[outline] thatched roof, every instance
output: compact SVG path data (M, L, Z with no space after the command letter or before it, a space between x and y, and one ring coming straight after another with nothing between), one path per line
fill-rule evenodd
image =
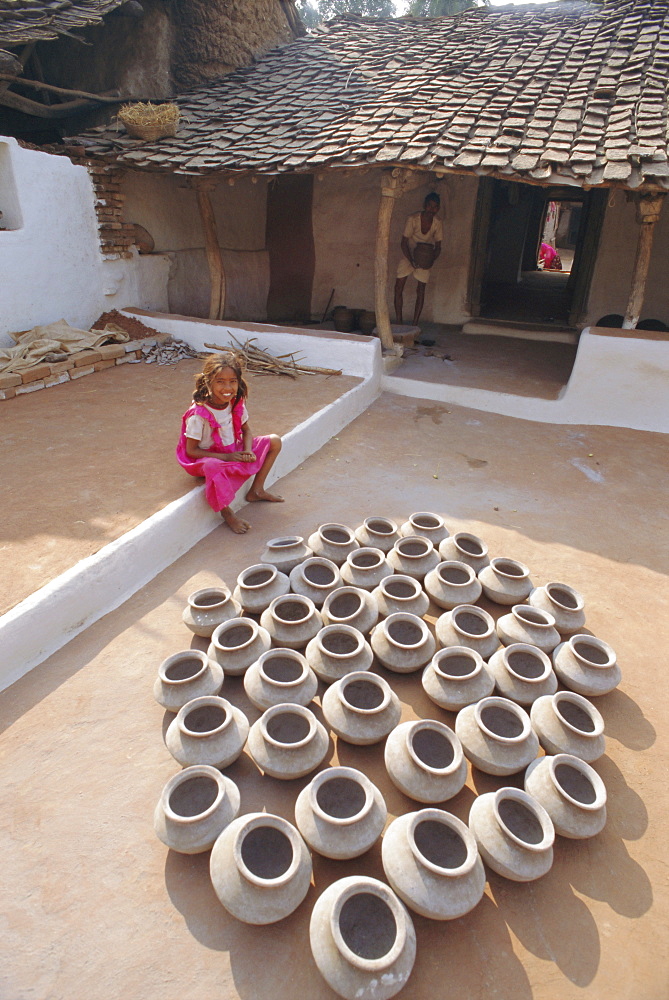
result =
M123 4L127 0L0 0L0 47L11 47L35 41L54 39L61 35L66 35L92 24L98 23L110 12Z
M601 6L582 3L474 10L457 18L373 20L348 16L334 20L316 33L270 52L251 66L177 98L187 119L175 138L143 144L104 126L81 137L91 153L135 167L199 174L215 171L272 173L373 165L398 165L440 170L467 170L533 182L596 185L617 183L633 189L647 182L669 189L667 134L667 91L669 84L669 0L610 0Z

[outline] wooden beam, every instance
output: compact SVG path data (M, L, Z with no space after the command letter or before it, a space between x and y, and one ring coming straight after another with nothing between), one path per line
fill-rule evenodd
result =
M630 293L626 312L623 324L623 329L635 329L638 323L643 305L647 278L649 269L655 225L659 219L664 200L665 194L649 196L640 196L637 202L637 220L640 225Z
M207 179L199 181L196 186L197 199L205 240L205 245L210 277L210 298L209 319L222 319L225 311L226 287L225 275L218 238L215 217L210 197L210 192L215 186L215 182Z
M0 72L0 80L8 80L16 85L22 85L29 88L46 91L63 96L79 98L91 101L116 104L126 101L139 101L145 99L135 98L126 98L119 96L117 92L112 92L112 96L65 88L22 77L11 76ZM156 99L146 99L147 101Z
M388 269L388 257L391 223L395 200L402 194L405 172L401 169L396 169L389 173L383 173L381 180L381 195L378 214L377 225L375 263L375 303L376 323L383 350L395 353L395 346L391 326L387 291Z

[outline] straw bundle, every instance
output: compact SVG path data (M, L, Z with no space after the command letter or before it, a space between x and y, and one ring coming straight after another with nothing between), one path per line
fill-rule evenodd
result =
M276 357L254 344L255 338L249 339L242 345L231 333L230 335L235 345L233 349L243 363L244 370L256 375L284 375L295 379L298 374L323 374L329 376L342 374L341 370L329 369L303 365L292 353ZM232 344L226 347L210 343L205 343L204 347L218 351L230 351Z
M180 116L180 111L177 105L172 103L157 105L142 102L123 105L120 109L117 116L131 137L147 140L155 140L163 137L176 135L176 129Z

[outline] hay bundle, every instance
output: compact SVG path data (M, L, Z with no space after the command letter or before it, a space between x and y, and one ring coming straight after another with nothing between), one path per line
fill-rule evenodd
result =
M131 137L147 140L156 140L163 137L176 135L176 129L180 116L180 111L177 105L172 103L157 105L142 102L123 105L120 109L117 116Z

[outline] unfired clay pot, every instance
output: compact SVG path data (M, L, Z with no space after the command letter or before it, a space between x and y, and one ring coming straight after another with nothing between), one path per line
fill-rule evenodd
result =
M443 709L456 712L468 705L492 694L495 683L480 654L473 650L463 646L452 646L437 651L425 669L422 676L422 686L429 698Z
M330 593L342 586L340 571L337 565L327 558L311 556L292 570L289 577L292 592L309 598L319 610Z
M299 651L287 648L271 648L260 656L249 668L244 675L244 688L248 697L256 708L264 710L278 704L293 704L308 705L316 694L318 682L306 659Z
M313 957L321 974L332 989L346 1000L388 1000L401 990L409 978L415 961L416 939L412 921L405 907L389 887L376 879L357 875L337 880L323 892L314 905L310 923L310 940Z
M327 754L329 743L327 731L308 708L294 704L280 704L267 709L250 729L248 740L248 749L254 761L265 774L278 779L287 780L304 776L320 765Z
M521 643L533 645L546 653L550 653L560 641L560 636L554 625L554 617L549 613L526 604L513 605L511 612L500 617L497 622L497 634L504 645L508 645Z
M393 572L392 568L388 562L382 550L368 547L361 547L348 555L346 560L341 567L341 577L344 584L361 588L370 591L374 590L384 578Z
M310 848L323 856L337 860L348 859L361 856L374 844L381 834L387 817L387 810L383 797L377 787L361 771L348 767L332 767L317 774L298 796L295 806L295 814L297 827Z
M343 586L329 595L324 602L322 613L324 625L339 624L346 624L359 630L363 635L367 635L378 621L379 614L376 600L371 593L361 588L347 586Z
M442 540L449 536L449 532L442 518L438 515L431 512L414 512L398 531L401 537L414 536L420 536L429 539L436 549Z
M568 636L581 632L585 623L584 600L581 594L567 585L557 582L551 582L541 587L535 588L530 592L528 603L532 606L548 612L553 615L558 632L563 636Z
M261 562L273 565L283 573L287 575L300 563L304 561L312 555L312 550L305 544L303 536L284 536L271 539L267 542L261 557Z
M442 541L439 545L439 555L442 560L456 560L471 566L477 573L489 563L488 547L479 537L467 532L457 532Z
M274 645L302 650L323 626L322 616L310 599L299 595L288 594L275 599L261 615L261 625L266 628Z
M552 822L546 811L534 797L517 788L506 787L478 796L474 801L470 811L469 826L476 840L479 851L484 861L493 871L513 881L526 882L539 878L550 870L553 860L553 846L555 834Z
M442 647L463 646L473 649L486 659L498 648L500 644L495 627L495 623L491 615L483 609L472 605L461 605L445 613L438 618L435 626L437 637Z
M523 770L537 755L539 747L538 739L531 726L529 717L525 711L510 700L493 696L484 699L461 710L456 718L455 729L466 756L476 767L489 774L505 776Z
M219 695L224 679L223 670L217 662L211 659L202 651L191 649L176 653L166 659L160 666L153 690L155 700L164 708L171 712L176 713L188 702L197 697L208 695Z
M488 660L488 670L493 677L501 695L522 705L530 705L540 697L554 694L557 689L557 679L553 671L551 661L545 652L533 645L525 643L515 643L498 649Z
M396 573L410 576L422 582L426 574L438 564L439 556L431 541L425 537L410 535L397 540L393 548L388 554L388 561Z
M186 768L170 778L164 787L154 813L154 829L160 840L170 848L180 853L189 854L201 853L210 849L221 832L235 817L239 811L240 795L235 783L212 766L198 765Z
M329 684L353 672L370 670L373 660L373 654L370 646L360 631L347 625L327 625L308 644L305 654L308 662L317 677Z
M591 766L573 755L560 754L539 758L529 765L524 780L525 790L535 798L548 812L557 834L572 839L581 839L594 836L602 830L606 822L606 788L601 778Z
M238 575L234 596L248 614L261 614L269 605L274 598L289 592L290 584L288 577L274 566L268 564L260 563L246 568Z
M206 696L194 699L182 707L168 728L165 739L167 748L175 759L184 767L203 764L222 769L233 763L242 753L249 731L249 723L243 712L221 697Z
M492 601L499 604L512 606L523 602L529 595L533 587L529 574L529 568L520 562L506 557L497 557L479 571L478 577L482 585L485 596Z
M251 813L240 817L227 827L214 845L210 860L210 872L212 884L218 898L227 911L239 920L254 925L265 925L281 920L293 912L305 898L310 885L312 870L311 858L307 846L293 825L281 817L267 813Z
M486 878L483 864L474 838L468 827L454 815L436 808L427 808L398 817L392 822L384 834L382 845L382 858L384 870L390 885L407 906L427 919L442 920L456 919L471 911L481 899L485 888Z
M237 676L243 674L250 665L265 651L270 648L271 640L267 630L250 618L242 617L225 622L214 630L208 652L209 657L220 665L226 675Z
M335 683L323 694L322 707L324 716L331 729L346 742L358 745L372 744L381 741L397 724L401 716L401 706L398 698L384 678L367 671L350 673Z
M365 519L362 525L355 530L355 537L361 546L373 547L385 552L390 551L399 536L398 526L390 519L378 516L373 516Z
M482 587L472 567L456 561L442 561L425 576L424 583L425 590L434 603L440 607L449 610L463 604L475 604L482 592Z
M360 546L352 530L348 526L337 523L327 523L320 526L316 532L309 537L308 544L315 556L320 556L328 559L340 566L344 563L348 554Z
M556 647L553 653L553 662L555 671L558 677L566 687L588 698L603 695L614 689L620 683L621 671L616 660L616 654L610 645L596 637L578 633Z
M455 796L463 788L467 775L467 765L459 739L449 727L435 720L424 719L406 722L397 726L388 736L384 752L385 767L394 785L409 797L419 802L430 803L442 802Z
M408 673L423 668L431 659L436 649L436 642L424 621L413 614L395 613L382 620L373 631L371 637L371 647L379 662L388 669L397 673Z
M605 750L604 721L598 710L581 695L568 691L560 691L550 696L542 697L533 704L531 710L531 722L542 746L548 754L568 753L590 763L602 756Z
M241 607L233 598L228 588L223 584L221 587L211 587L198 590L188 596L188 603L182 614L182 620L193 633L202 637L209 638L216 626L227 620L238 616L241 612Z
M401 612L408 613L421 617L426 614L429 608L429 598L421 586L419 581L410 576L399 574L393 574L383 579L379 585L372 593L378 604L379 612L382 617L387 617L392 614Z

